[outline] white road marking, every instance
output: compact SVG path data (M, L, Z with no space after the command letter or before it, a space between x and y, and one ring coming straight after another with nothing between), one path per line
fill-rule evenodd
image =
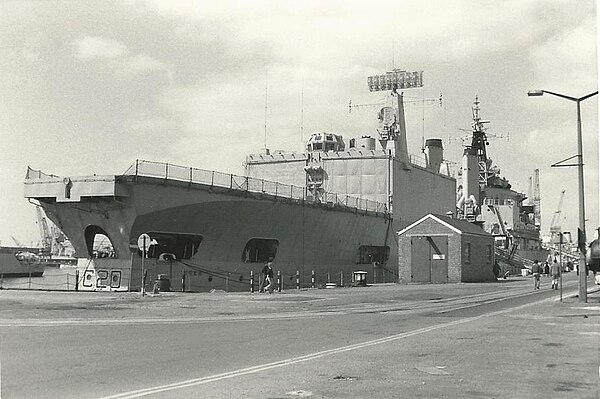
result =
M214 322L230 322L283 319L311 318L316 317L347 314L349 312L337 311L334 313L328 312L288 313L275 314L249 315L236 317L228 316L198 317L149 318L131 319L51 319L44 320L18 319L0 319L0 327L50 327L73 326L106 326L119 325L142 324L151 324L155 325L166 324L188 324Z
M493 312L486 314L458 320L414 330L360 343L349 345L313 353L297 357L264 364L223 373L189 380L126 392L104 397L99 399L130 399L185 388L202 385L218 381L260 372L272 369L284 367L299 363L318 359L324 357L390 342L426 333L437 330L467 323L487 317L503 314L549 301L548 299L538 301L529 303L516 307Z

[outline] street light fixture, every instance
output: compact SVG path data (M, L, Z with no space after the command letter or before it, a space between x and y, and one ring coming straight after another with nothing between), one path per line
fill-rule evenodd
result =
M598 94L598 90L579 98L569 96L545 90L530 90L527 96L541 96L544 94L548 94L552 95L576 102L577 106L577 129L578 151L577 157L578 161L576 165L578 168L579 204L579 224L578 245L580 253L579 260L579 302L587 302L587 277L585 261L585 244L586 240L585 223L585 208L584 189L583 166L582 132L581 125L581 114L580 103L585 100ZM573 165L560 165L560 162L551 166L575 166Z

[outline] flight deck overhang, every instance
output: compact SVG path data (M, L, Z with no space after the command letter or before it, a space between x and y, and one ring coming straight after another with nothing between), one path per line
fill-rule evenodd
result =
M30 177L25 180L25 190L24 194L25 198L42 200L41 199L51 200L57 202L80 202L82 198L91 197L122 197L127 196L127 191L122 185L118 184L116 176L112 175L107 175L101 176L96 175L92 176L65 177L49 176L45 176L38 178Z

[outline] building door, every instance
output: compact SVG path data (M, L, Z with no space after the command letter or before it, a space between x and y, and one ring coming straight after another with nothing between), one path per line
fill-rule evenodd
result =
M448 236L435 236L433 237L427 237L430 244L431 256L431 283L446 283L448 280Z
M414 237L411 237L411 277L413 282L431 282L430 252L430 245L427 239L427 236L418 236Z
M448 251L448 236L417 236L411 238L411 273L413 282L421 282L444 283L448 281L448 261L447 257Z

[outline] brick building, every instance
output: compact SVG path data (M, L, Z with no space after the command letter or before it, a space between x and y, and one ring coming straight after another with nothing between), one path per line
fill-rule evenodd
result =
M477 282L494 281L493 267L494 261L494 238L477 225L463 220L454 219L447 216L428 214L398 232L398 251L399 283L406 283L419 282L424 283Z

